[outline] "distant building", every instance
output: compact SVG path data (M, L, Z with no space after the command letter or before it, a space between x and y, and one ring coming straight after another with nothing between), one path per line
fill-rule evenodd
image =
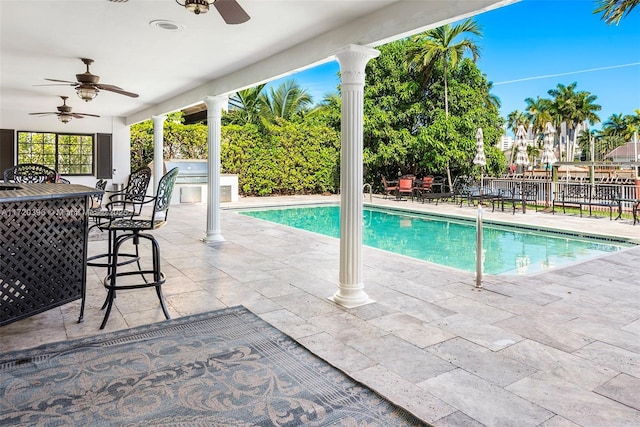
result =
M616 148L604 156L604 160L610 160L614 162L627 162L640 161L640 143L628 142L623 145Z
M503 135L500 139L497 144L497 146L502 152L509 150L513 146L514 142L514 141L513 137L509 136Z

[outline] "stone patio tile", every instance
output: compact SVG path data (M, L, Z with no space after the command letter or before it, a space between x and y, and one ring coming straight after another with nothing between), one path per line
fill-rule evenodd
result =
M546 372L540 372L510 385L506 389L555 413L581 426L598 426L637 427L640 423L640 413L629 407L593 392L584 389L571 383Z
M586 390L591 390L615 376L618 372L588 360L537 342L527 339L501 351L502 354L513 359L555 376L565 381L570 382Z
M626 373L640 379L640 354L635 352L630 351L598 341L597 341L573 353L574 355L579 356L599 364L599 365L606 366L616 371Z
M363 382L394 403L406 409L418 417L428 422L432 422L455 412L454 408L426 391L416 392L416 386L399 375L389 371L385 366L377 365L366 369L355 372L351 375L357 380Z
M375 366L377 362L327 333L322 332L300 338L296 340L316 355L342 370L348 372L360 371L370 367Z
M420 281L403 280L399 282L397 278L392 282L390 283L389 287L398 291L427 302L433 303L450 298L454 297L455 294L448 292L441 287L433 287L431 281L432 274L429 275L425 275L428 279L424 278Z
M378 299L379 303L386 305L395 310L404 312L427 322L455 314L453 311L447 309L431 303L423 301L417 298L397 292L393 296Z
M320 329L303 319L297 316L293 313L285 309L276 310L260 313L260 317L284 333L296 339L320 333Z
M379 303L375 302L350 309L350 313L364 320L368 320L377 319L388 315L398 313L389 307Z
M470 317L461 314L458 314L437 320L431 323L452 333L491 350L496 351L514 344L522 340L522 337L511 332L495 326L480 323L476 320Z
M438 305L457 313L472 317L482 323L493 324L500 321L514 316L513 313L496 308L467 297L457 296L455 297L439 301Z
M521 379L536 372L535 368L506 357L502 352L494 352L464 339L457 337L430 347L426 350L455 365L496 385L503 387Z
M602 307L614 301L613 298L596 294L587 290L576 289L569 286L556 284L548 284L540 289L547 294L556 296L570 302L570 303L578 306L591 308L596 307Z
M572 352L594 341L593 340L579 334L566 330L556 323L543 320L539 318L531 318L520 316L517 316L495 323L495 326L508 330L531 340L539 342L566 352Z
M245 282L244 285L258 292L268 298L274 298L299 292L301 290L280 279L275 277L269 279Z
M461 369L456 369L417 384L422 388L486 426L505 427L518 427L537 426L552 417L553 413L500 387Z
M373 325L392 333L402 339L418 347L423 348L453 338L453 334L435 326L409 315L402 313L394 313L389 315L374 319L369 321Z
M598 316L584 315L563 324L563 327L571 331L591 337L598 340L636 353L640 353L640 340L636 334L624 331L617 326L610 323L607 324L602 318Z
M364 341L373 340L388 333L384 330L375 327L369 323L348 312L337 309L334 311L309 318L308 321L320 329L330 334L334 337L350 345L357 342Z
M416 383L438 375L456 368L453 365L436 356L421 349L393 335L385 335L385 336L363 340L350 344L356 349L376 361L381 365L411 382Z
M166 298L167 306L176 310L182 316L199 313L222 308L228 306L209 292L205 290L197 291L182 293Z
M640 402L639 398L640 394L640 378L639 378L622 373L594 390L595 392L635 409L640 410Z
M477 421L460 411L457 411L432 423L434 427L484 427L485 425Z
M485 282L484 287L485 289L506 295L541 305L547 304L559 300L558 296L545 292L545 287L539 287L539 289L533 289L525 286L521 283L510 284L504 281L499 281L494 279L494 280Z
M638 319L621 328L622 330L633 333L639 336L639 340L640 338L640 319Z
M325 298L319 298L305 292L296 292L296 293L284 295L279 297L271 298L272 301L287 309L297 315L307 320L322 315L330 313L340 312L342 309L335 305Z
M555 416L546 421L538 426L541 427L582 427L577 424L558 415L555 415Z

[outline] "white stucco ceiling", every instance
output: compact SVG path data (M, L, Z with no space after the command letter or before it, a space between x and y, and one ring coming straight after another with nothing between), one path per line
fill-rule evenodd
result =
M0 0L0 111L53 111L61 102L58 95L66 95L76 111L107 116L122 116L128 124L199 103L205 96L229 93L331 59L335 52L351 43L373 46L516 1L512 0L299 0L238 0L252 20L240 25L226 25L214 8L207 14L198 16L188 12L173 0L131 0L123 2L104 0L61 1L55 0ZM75 94L72 86L34 86L47 83L45 78L75 81L75 74L85 72L81 57L95 59L90 71L101 77L100 83L111 84L139 94L139 99L102 91L94 101L84 103ZM171 32L152 27L149 22L160 19L172 21L185 27L181 31Z

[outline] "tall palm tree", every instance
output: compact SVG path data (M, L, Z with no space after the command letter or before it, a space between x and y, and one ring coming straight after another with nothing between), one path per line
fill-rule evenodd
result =
M593 13L595 14L602 13L601 19L603 19L608 25L615 24L617 25L623 17L627 16L634 8L640 4L640 0L596 0L597 7Z
M307 90L300 87L298 83L292 79L284 82L275 89L271 88L268 95L261 94L260 99L263 106L262 117L272 120L277 117L289 120L297 113L307 111L313 101L311 96Z
M480 48L469 38L465 37L458 41L459 37L467 34L471 34L481 37L481 28L474 20L469 19L455 26L449 24L430 30L413 37L418 47L409 51L408 58L409 66L424 74L426 80L431 75L436 64L441 61L443 67L445 103L445 116L448 117L448 83L447 74L448 66L455 68L467 52L471 53L475 63L480 58Z
M567 159L572 160L577 137L575 130L580 123L588 122L591 124L598 123L600 120L596 112L601 110L601 106L593 103L598 97L586 91L575 92L577 83L575 82L567 86L560 84L555 88L548 91L549 95L554 96L553 105L553 111L557 112L562 121L566 123L568 130L568 140L572 142L567 144Z

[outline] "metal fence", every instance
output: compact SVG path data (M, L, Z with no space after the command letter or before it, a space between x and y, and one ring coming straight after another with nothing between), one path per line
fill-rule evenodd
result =
M541 177L524 177L515 174L515 176L499 178L484 177L484 187L496 192L499 190L506 191L510 191L526 183L537 187L537 205L550 206L555 197L559 195L563 192L568 193L569 187L577 187L589 184L593 186L593 193L600 189L614 188L620 199L623 212L632 212L633 200L640 199L640 184L636 184L634 180L627 179L613 180L599 180L591 184L588 179L561 179L557 181L553 181L549 178Z

